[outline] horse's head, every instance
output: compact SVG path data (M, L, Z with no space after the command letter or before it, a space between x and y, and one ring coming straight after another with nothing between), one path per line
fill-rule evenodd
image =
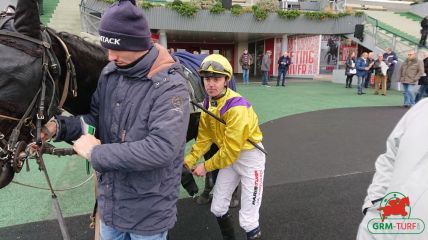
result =
M12 179L15 172L20 170L21 157L19 157L21 151L25 150L26 143L32 140L31 130L34 125L32 120L33 110L29 106L36 102L42 77L43 46L41 42L38 8L36 0L29 0L27 1L18 1L16 8L8 7L5 11L0 13L0 113L0 189L8 184Z
M405 206L409 206L410 205L410 201L408 196L406 197L405 197L401 199L400 204L404 205Z
M74 35L63 33L57 33L51 29L40 27L36 0L28 0L26 1L18 1L15 15L9 12L0 14L0 147L0 188L6 186L12 179L15 172L19 172L24 160L22 157L28 144L36 139L42 126L50 117L59 112L60 99L66 99L64 108L74 114L89 112L90 98L96 87L99 74L107 63L106 52L100 47L89 43ZM66 98L76 86L78 97L72 98ZM72 81L75 77L79 81ZM65 79L71 79L70 83Z

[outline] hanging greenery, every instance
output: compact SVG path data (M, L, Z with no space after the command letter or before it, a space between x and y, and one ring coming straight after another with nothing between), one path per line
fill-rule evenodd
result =
M199 9L207 9L207 10L212 8L218 1L216 0L190 0L190 4L197 7Z
M182 2L178 0L175 0L171 3L167 3L165 6L174 10L178 12L178 14L182 16L191 17L195 16L198 10L199 9L195 6L187 2Z
M144 9L148 9L152 8L156 6L160 6L160 4L153 4L153 3L142 0L140 0L137 2L137 6L139 6Z
M362 11L355 11L354 16L359 17L360 17L364 15L364 12Z
M210 13L215 14L219 14L224 12L226 10L223 7L221 2L216 2L218 3L214 4L210 10Z
M235 16L245 13L252 13L257 21L263 21L268 17L270 13L276 13L279 18L286 20L293 20L302 15L311 20L315 20L317 21L331 19L337 19L342 17L354 15L356 17L362 17L365 13L362 11L354 11L347 9L346 11L337 13L329 9L322 11L310 11L288 10L279 9L279 5L277 0L259 0L257 3L251 6L247 6L243 7L238 4L234 4L230 10L230 13ZM219 14L226 11L218 0L190 0L190 2L183 2L179 0L175 0L172 2L168 2L164 4L155 4L142 0L138 0L138 6L144 9L150 9L150 8L163 6L175 10L180 16L191 17L195 16L199 9L204 9L208 10L213 14ZM116 0L99 0L111 4L118 1Z
M257 21L262 21L266 19L268 15L268 11L263 9L260 9L257 5L253 5L252 7L253 13Z
M291 20L295 19L301 15L301 12L298 10L278 10L277 13L280 18L284 19Z
M305 12L303 13L305 17L311 20L322 20L333 19L337 19L341 17L350 16L351 14L347 12L340 12L338 13L327 11L325 12Z
M241 5L237 4L233 4L235 5L232 5L231 10L230 10L232 15L238 16L239 15L243 13L243 9Z

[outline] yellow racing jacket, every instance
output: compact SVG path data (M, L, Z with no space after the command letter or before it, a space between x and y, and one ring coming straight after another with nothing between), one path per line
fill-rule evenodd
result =
M261 142L263 137L260 129L258 125L258 118L249 101L237 93L230 89L226 89L225 95L219 99L211 100L205 99L204 103L204 107L217 116L225 121L225 125L202 111L199 123L198 134L196 142L192 147L191 152L185 156L185 164L191 169L199 159L209 150L212 143L216 144L220 150L212 157L205 162L205 170L210 171L224 168L234 163L238 158L241 150L247 150L255 148L252 144L247 141L248 139L255 143Z

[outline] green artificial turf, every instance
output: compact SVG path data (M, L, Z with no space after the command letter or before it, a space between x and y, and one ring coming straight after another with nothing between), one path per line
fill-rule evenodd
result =
M41 15L40 19L43 24L46 25L49 23L52 16L58 4L59 0L43 0L43 15Z
M397 13L395 14L399 14L399 15L407 18L418 22L422 21L423 17L420 17L420 16L410 12L400 12L402 13Z

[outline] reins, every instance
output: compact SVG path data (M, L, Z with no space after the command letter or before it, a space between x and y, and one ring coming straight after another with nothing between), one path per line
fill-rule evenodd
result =
M5 115L0 114L0 118L8 120L19 121L20 119L13 117Z
M72 92L73 97L77 97L77 83L75 69L74 65L72 61L71 56L66 45L62 39L59 36L49 29L47 29L48 33L55 37L62 47L65 53L66 57L66 64L67 68L64 86L61 98L58 105L58 108L62 109L67 97L67 94L70 87Z

